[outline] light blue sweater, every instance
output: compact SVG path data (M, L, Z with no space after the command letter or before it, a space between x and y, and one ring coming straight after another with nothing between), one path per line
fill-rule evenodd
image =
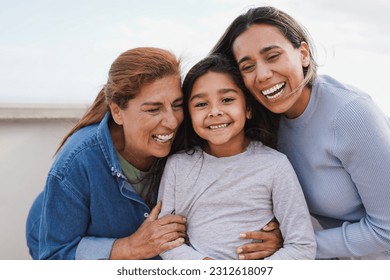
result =
M282 118L279 139L279 150L287 155L297 174L305 195L311 214L317 218L325 229L316 232L317 248L317 258L361 256L383 253L383 259L389 258L390 240L390 121L374 103L368 95L356 89L346 86L327 76L319 76L315 81L308 106L303 114L295 119Z

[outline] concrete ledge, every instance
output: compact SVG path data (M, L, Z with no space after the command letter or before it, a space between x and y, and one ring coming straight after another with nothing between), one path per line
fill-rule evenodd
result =
M0 120L19 120L30 119L80 119L84 114L88 108L89 104L44 104L22 103L0 103Z

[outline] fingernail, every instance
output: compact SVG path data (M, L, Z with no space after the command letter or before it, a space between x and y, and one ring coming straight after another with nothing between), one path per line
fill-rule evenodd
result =
M238 255L239 254L243 252L243 249L242 248L238 248L237 251Z
M245 238L246 236L246 234L245 233L241 233L240 236L240 238Z
M241 260L244 260L245 258L245 256L244 255L240 255L237 257Z

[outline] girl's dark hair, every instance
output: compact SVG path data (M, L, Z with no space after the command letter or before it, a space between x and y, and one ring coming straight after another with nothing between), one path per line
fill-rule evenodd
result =
M302 42L306 42L310 49L310 62L308 66L303 68L303 72L305 77L304 85L312 86L317 72L317 64L314 58L314 47L311 42L309 33L293 18L284 12L269 6L259 7L249 9L247 12L237 17L230 25L211 51L210 54L221 53L228 57L229 59L234 60L234 56L232 48L235 40L245 31L253 25L256 24L268 24L278 28L283 35L287 38L295 48L299 48Z
M181 143L174 149L180 149L190 153L197 146L204 147L206 141L198 136L194 130L192 124L191 117L189 113L189 101L194 84L199 77L209 72L221 73L229 75L237 86L243 91L246 101L246 105L252 110L252 118L246 121L245 128L245 135L252 140L259 140L264 144L273 148L276 148L278 124L279 116L267 110L257 101L254 98L246 88L240 74L238 69L231 60L220 54L215 54L207 57L200 61L191 68L184 79L183 86L183 102L184 120L175 142Z
M108 74L108 80L97 96L95 100L86 113L72 129L68 133L61 142L57 152L60 150L68 138L77 131L84 127L101 121L109 110L109 104L112 102L116 104L122 109L126 109L130 100L136 97L144 85L149 84L159 79L169 76L177 76L180 80L180 62L173 53L159 48L144 47L131 49L121 54L112 64ZM151 206L155 205L155 194L158 188L165 162L165 158L157 160L145 179L151 186L145 202Z

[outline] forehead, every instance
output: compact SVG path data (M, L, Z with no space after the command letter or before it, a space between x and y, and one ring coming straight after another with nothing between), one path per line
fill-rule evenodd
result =
M234 42L232 48L233 48L233 52L236 57L240 55L248 55L247 52L254 51L260 51L260 49L272 45L276 45L282 47L288 47L293 45L290 42L278 28L274 26L267 24L254 24L251 26L237 37Z
M216 93L223 94L229 92L235 92L239 94L243 94L241 90L234 81L230 74L226 73L212 72L210 71L197 78L194 84L190 95L191 97L195 95L200 94L207 95Z
M199 89L203 88L204 89L209 88L207 89L220 88L221 86L225 86L229 85L230 86L235 85L233 78L227 73L222 73L209 71L197 78L193 86L193 88L192 93L195 89Z
M146 84L141 87L140 91L135 98L129 101L139 101L137 102L154 101L168 99L176 99L182 95L181 90L180 77L175 75L171 75L156 80L150 83Z

